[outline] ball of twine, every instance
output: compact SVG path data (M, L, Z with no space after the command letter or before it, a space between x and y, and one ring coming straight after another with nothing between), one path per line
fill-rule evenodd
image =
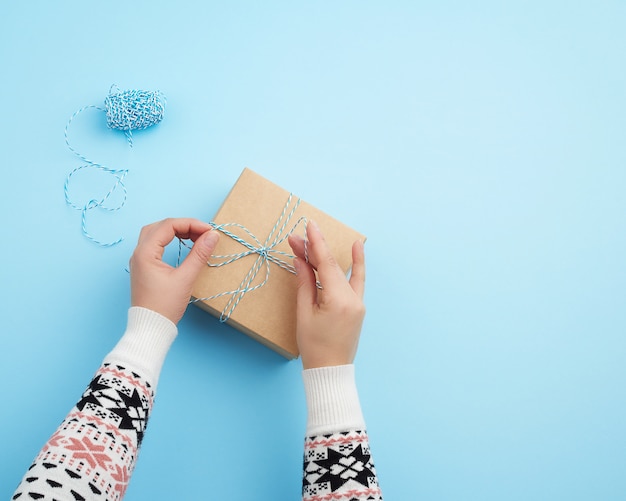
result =
M112 88L105 100L105 106L107 125L111 128L127 131L128 135L133 130L145 129L160 122L164 116L166 101L164 94L159 91L131 90L120 91L115 87Z

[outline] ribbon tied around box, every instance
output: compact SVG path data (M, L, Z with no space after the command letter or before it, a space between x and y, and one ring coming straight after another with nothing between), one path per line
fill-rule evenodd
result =
M276 248L281 244L302 225L303 226L305 258L308 263L307 240L306 228L307 224L307 216L302 216L289 228L290 222L301 201L290 193L288 198L276 222L263 242L246 227L238 223L231 223L219 224L212 222L208 223L217 231L239 243L246 249L238 253L210 256L218 262L207 262L208 267L222 267L249 256L257 255L256 259L240 283L235 289L218 293L208 297L192 298L191 303L203 301L208 301L221 297L230 296L229 300L221 312L219 318L220 322L226 322L247 293L260 289L269 281L272 263L292 274L296 273L294 266L286 261L296 256ZM265 267L265 276L260 282L256 283L259 273ZM322 288L318 281L317 286Z

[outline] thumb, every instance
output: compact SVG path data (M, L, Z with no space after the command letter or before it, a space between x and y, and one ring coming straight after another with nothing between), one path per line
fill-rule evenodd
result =
M194 281L202 268L206 266L216 246L219 239L219 232L213 230L209 230L203 234L197 239L188 255L179 267L179 271L185 274L190 281Z

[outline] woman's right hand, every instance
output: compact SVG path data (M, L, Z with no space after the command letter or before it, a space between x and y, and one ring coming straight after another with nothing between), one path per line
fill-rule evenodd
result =
M351 364L354 360L357 350L362 324L365 314L363 299L365 280L365 264L363 242L355 241L352 248L352 271L349 280L334 259L319 227L311 220L307 226L307 241L306 246L303 238L292 234L288 239L295 256L294 265L297 275L297 341L304 369ZM316 280L320 282L322 289L317 289Z

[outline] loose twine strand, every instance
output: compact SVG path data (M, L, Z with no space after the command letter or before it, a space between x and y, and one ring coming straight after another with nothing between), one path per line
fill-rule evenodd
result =
M71 207L81 212L81 226L84 236L94 243L103 247L111 247L123 241L122 237L110 242L103 242L92 235L87 229L87 212L97 208L107 211L118 211L125 205L128 193L124 181L129 169L113 169L89 159L72 146L69 139L69 128L76 117L87 110L92 109L105 113L108 127L124 131L129 145L133 146L132 131L147 128L160 122L164 116L166 97L159 91L134 90L120 91L114 84L105 100L105 107L90 105L82 107L71 116L63 132L68 149L86 163L71 171L66 178L64 186L65 201ZM296 257L292 254L276 249L301 225L303 226L305 259L308 263L307 217L301 216L287 232L286 229L301 201L298 198L290 209L294 194L290 194L275 224L263 243L246 227L238 223L217 224L213 222L209 223L213 228L242 245L246 250L240 253L211 256L221 262L206 262L209 267L222 267L251 255L257 254L257 258L237 288L206 297L191 299L190 303L211 300L230 295L229 300L219 316L222 323L227 321L246 294L261 288L269 281L271 262L292 274L296 273L294 266L285 260ZM112 186L101 199L93 198L83 205L76 204L70 195L70 186L75 176L80 170L92 168L113 176L115 180ZM122 190L122 200L116 205L109 206L105 204L117 190ZM182 261L182 248L191 246L179 238L178 266ZM251 239L252 243L232 231L226 228L238 228ZM265 267L265 276L261 282L253 285L259 273ZM321 283L316 282L317 288L322 289Z
M129 169L113 169L89 159L72 146L69 139L69 128L74 119L83 112L92 108L105 113L108 127L124 131L129 145L133 146L132 131L147 128L160 122L164 116L166 101L165 95L158 91L129 90L120 91L117 86L112 85L104 102L104 108L93 105L84 106L75 112L70 118L64 130L65 142L70 151L80 158L85 163L71 171L66 178L64 185L64 193L66 204L81 212L81 226L83 235L91 241L103 247L110 247L116 245L122 241L122 237L110 242L102 242L91 234L87 229L87 212L97 208L111 212L120 210L125 205L128 193L124 181ZM103 198L93 198L83 205L74 202L70 194L70 186L76 174L82 170L90 168L113 176L114 182ZM122 191L121 201L117 205L107 206L107 202L118 189Z

